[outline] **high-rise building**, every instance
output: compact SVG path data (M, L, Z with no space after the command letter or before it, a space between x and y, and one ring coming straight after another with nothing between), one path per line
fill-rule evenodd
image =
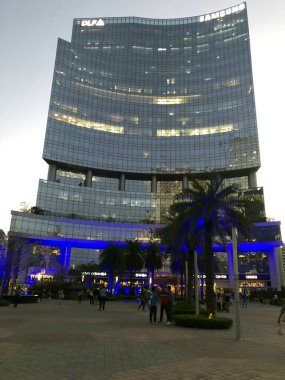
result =
M147 239L150 235L150 229L162 224L175 194L188 187L192 178L207 179L212 171L220 173L226 184L238 183L242 192L254 193L260 200L256 205L255 221L265 222L265 214L262 188L257 188L256 173L260 166L260 161L246 3L202 16L174 19L151 19L132 17L87 18L74 20L71 42L59 39L56 56L43 156L49 167L47 179L40 179L36 207L37 214L12 212L11 236L24 236L30 241L59 248L61 252L61 262L74 267L80 262L93 261L98 251L110 241L123 241L129 238ZM266 246L247 246L247 250L265 252L275 257L281 239L279 222L260 224L261 230L274 230ZM280 287L280 280L270 277L271 284Z

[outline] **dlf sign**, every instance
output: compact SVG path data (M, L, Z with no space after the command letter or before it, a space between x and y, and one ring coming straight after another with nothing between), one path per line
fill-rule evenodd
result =
M105 25L103 20L102 19L96 20L98 19L93 19L91 20L82 20L81 25L82 26L86 26L90 27L95 26L103 26Z

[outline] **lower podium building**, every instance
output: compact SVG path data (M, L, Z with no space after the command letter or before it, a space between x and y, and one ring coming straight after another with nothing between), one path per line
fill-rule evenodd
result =
M163 224L174 195L187 187L192 179L209 179L209 173L219 173L225 184L237 183L243 193L253 194L257 197L254 221L258 231L252 242L239 242L240 278L244 286L280 288L285 282L281 273L281 239L279 222L266 222L262 187L257 187L256 173L261 166L256 118L248 23L246 4L242 3L233 7L205 15L176 19L151 19L135 17L119 17L74 19L71 42L59 39L57 49L43 154L43 158L48 165L48 179L40 179L36 204L31 213L13 211L9 236L33 245L34 258L42 255L41 262L26 264L25 277L19 275L18 281L23 281L32 276L36 276L40 268L55 268L58 263L68 273L83 263L98 261L99 252L111 242L123 242L127 239L138 239L147 243L154 229ZM217 286L230 286L227 269L227 253L217 247ZM53 276L40 270L41 275Z

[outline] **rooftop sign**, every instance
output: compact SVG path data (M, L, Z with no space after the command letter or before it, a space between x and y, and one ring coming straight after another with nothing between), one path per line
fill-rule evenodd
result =
M236 13L245 9L245 4L243 3L239 4L239 5L228 8L227 9L212 13L200 16L199 19L200 22L204 22L209 21L215 19L221 18L231 14Z
M101 19L97 20L99 19L90 19L92 20L88 19L90 20L82 20L81 22L81 26L85 26L89 27L96 26L104 26L105 24L103 20Z

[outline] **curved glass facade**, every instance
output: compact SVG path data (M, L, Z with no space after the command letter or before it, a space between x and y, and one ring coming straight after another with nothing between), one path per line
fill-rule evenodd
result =
M260 167L259 156L247 18L245 9L221 18L202 22L197 18L173 20L152 20L151 24L144 24L140 18L105 18L101 26L84 26L84 19L75 19L71 43L59 39L44 153L44 159L67 165L75 165L83 169L89 168L121 173L159 174L164 173L203 173L211 169L225 171Z
M188 187L192 178L209 179L209 173L218 172L226 184L238 183L241 191L254 199L256 216L249 215L255 222L265 220L263 188L257 188L256 175L260 162L246 4L242 4L206 15L177 19L148 19L135 17L74 19L71 43L59 38L57 50L43 156L49 166L48 179L40 179L36 204L37 215L26 212L13 212L9 236L23 238L26 242L54 248L60 265L65 265L66 272L81 263L98 262L100 250L104 249L110 241L123 242L127 239L137 239L146 242L153 237L153 231L162 224L175 194ZM239 252L257 252L268 257L271 286L280 287L280 277L277 273L277 247L281 245L280 222L257 224L256 234L250 242L239 242ZM225 269L224 253L219 252L221 268Z
M146 19L133 17L85 19L74 19L71 43L59 38L57 51L43 157L52 166L48 181L40 181L37 205L47 211L97 220L137 222L148 220L158 223L162 222L174 194L188 186L188 180L194 177L207 177L208 171L217 171L230 180L235 177L244 189L248 187L247 177L259 168L260 164L246 5L243 3L229 9L202 16L179 19Z

